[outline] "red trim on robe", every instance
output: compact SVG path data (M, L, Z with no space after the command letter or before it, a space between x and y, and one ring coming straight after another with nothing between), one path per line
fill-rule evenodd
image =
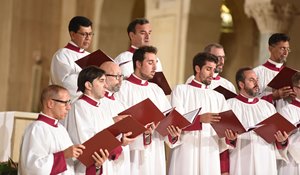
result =
M68 43L65 47L66 48L74 51L80 53L84 53L84 49L82 49L76 46L71 44L72 43ZM83 51L80 51L81 50Z
M241 101L248 104L254 104L258 102L260 100L258 98L254 98L252 102L250 101L249 100L249 99L245 97L240 94L235 97L236 98Z
M221 76L219 75L215 76L217 77L213 77L213 80L220 80L221 78Z
M283 66L282 66L279 68L275 67L277 66L271 63L272 62L267 61L267 62L263 64L263 66L271 70L279 72L280 71L285 67Z
M173 138L169 133L168 137L169 141L171 144L175 144L178 140L178 137L177 136Z
M228 172L229 174L230 163L229 156L229 152L230 151L226 150L221 153L220 154L220 165L221 173L226 173Z
M115 99L113 92L110 96L108 91L107 90L105 93L105 97L111 100L115 100Z
M203 85L199 83L193 80L188 84L194 87L201 88L202 86Z
M281 150L287 147L288 145L288 138L286 142L284 145L283 145L276 140L275 143L277 149L280 150Z
M38 121L42 121L54 127L58 127L58 121L54 119L52 119L41 114L40 113L37 119Z
M78 99L81 99L94 106L97 107L99 106L99 102L96 101L92 99L84 94Z
M274 95L271 94L261 97L261 99L265 100L270 103L273 104L273 96Z
M111 151L109 157L110 160L117 160L121 154L123 150L121 146L118 146L118 147Z
M90 166L91 167L86 168L86 175L96 175L96 168L94 164ZM101 171L102 169L102 165L100 169ZM101 173L99 174L102 174L102 170Z
M50 175L55 175L63 172L67 170L66 160L65 159L63 151L58 152L53 154L54 158L53 164Z
M143 133L143 141L144 145L150 145L152 142L152 135L151 134L147 135L147 138L146 135L147 134Z
M129 47L127 51L129 51L129 52L133 53L137 50L131 46L132 47Z
M142 86L147 86L148 85L148 81L145 81L144 85L142 82L143 81L139 79L134 76L133 75L132 73L126 80L134 84L136 84Z
M300 108L300 102L296 100L294 100L290 103L293 105Z

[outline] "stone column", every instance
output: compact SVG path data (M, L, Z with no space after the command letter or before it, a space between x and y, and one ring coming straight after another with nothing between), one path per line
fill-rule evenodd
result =
M250 17L254 18L260 33L259 43L259 53L257 61L257 64L261 64L265 62L265 60L269 57L268 48L268 40L271 34L280 32L287 33L293 21L293 17L296 15L296 10L294 6L290 3L286 1L274 2L271 0L245 0L245 4L244 7L246 15Z

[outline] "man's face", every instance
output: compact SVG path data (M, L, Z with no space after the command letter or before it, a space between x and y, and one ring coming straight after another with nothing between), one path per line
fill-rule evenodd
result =
M197 76L197 74L198 74L200 82L201 82L206 85L210 85L212 80L213 80L213 76L216 66L216 64L214 62L206 61L206 63L201 69L199 68L200 72L195 75Z
M138 72L141 77L140 78L144 80L148 80L153 78L155 74L157 61L156 55L153 53L145 53L144 58L145 56L145 58L142 63L138 62L138 61L136 62L137 66L137 70Z
M258 80L257 76L253 70L247 70L249 71L245 71L244 74L245 78L245 82L243 84L244 87L242 87L244 90L248 95L248 96L252 97L256 97L258 95L259 91Z
M114 66L108 71L106 71L106 82L108 87L107 89L112 92L118 92L120 89L122 83L123 77L122 72L121 74L121 70L119 66Z
M68 92L69 91L64 90L60 90L60 91L56 97L52 99L48 99L51 100L53 105L52 106L51 111L52 109L52 117L56 118L58 120L63 120L66 116L68 112L71 108L70 101L70 96Z
M106 76L104 75L101 77L99 77L93 80L91 88L91 96L96 99L100 99L104 97L106 89L107 89L106 78Z
M135 33L131 32L130 31L129 35L131 39L131 44L137 47L146 46L150 45L150 38L152 30L150 25L149 23L147 24L142 24L144 25L137 24L135 28Z
M93 33L91 26L87 27L80 26L79 30L75 33L76 32L70 32L71 40L79 47L83 49L88 49L92 41Z
M289 46L289 42L287 41L281 41L277 43L272 46L269 46L269 50L271 55L270 58L272 60L278 63L285 63L287 59L290 49Z
M296 95L296 98L300 99L300 81L299 81L297 86L293 86L293 89Z
M210 53L216 56L217 56L218 60L218 63L215 70L215 73L221 73L223 70L223 68L225 60L225 53L223 48L220 48L212 47Z

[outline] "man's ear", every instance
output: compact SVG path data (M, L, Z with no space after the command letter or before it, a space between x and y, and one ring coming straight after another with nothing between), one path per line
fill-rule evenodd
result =
M197 65L196 64L195 69L196 73L199 73L201 70L199 66Z
M46 106L50 109L52 109L54 107L54 103L55 103L53 100L49 99L45 102L46 104Z
M69 34L72 40L74 39L72 38L74 38L76 33L72 31L70 31Z
M91 90L92 86L92 82L91 84L89 81L86 81L85 84L85 89L90 90Z
M129 35L129 37L131 41L134 36L136 34L133 32L129 32L128 37Z
M241 81L240 82L239 80L238 85L240 88L240 89L244 89L245 84Z
M135 64L136 64L136 68L140 68L139 69L142 67L142 62L138 61L136 61Z

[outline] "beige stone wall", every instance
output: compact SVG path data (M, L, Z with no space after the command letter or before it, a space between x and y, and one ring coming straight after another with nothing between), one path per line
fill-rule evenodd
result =
M153 45L159 48L158 55L162 61L165 73L172 87L179 83L183 83L188 76L192 74L192 58L197 52L202 51L204 46L212 42L220 42L225 48L227 58L222 75L234 82L235 71L242 66L258 66L259 48L264 48L261 38L261 32L257 26L257 20L245 15L244 1L226 0L227 4L233 14L234 26L234 32L227 34L221 33L220 5L222 1L200 0L128 0L124 1L118 0L90 0L86 1L78 0L25 0L12 0L10 1L2 1L0 6L3 26L0 30L1 43L0 48L0 68L2 85L0 89L0 110L38 111L38 97L40 93L40 89L48 85L50 64L52 56L56 50L64 46L70 40L67 28L70 18L76 15L83 15L89 17L94 24L95 37L90 51L100 48L113 58L121 52L127 49L129 44L126 28L128 24L133 18L145 16L150 20L153 30L152 37ZM300 26L299 14L300 4L297 0L289 0L299 11L295 11L295 16L287 30L291 37L291 46L292 52L288 59L288 65L300 70L300 64L298 57L300 50L298 30ZM265 52L265 58L268 58L268 52Z

